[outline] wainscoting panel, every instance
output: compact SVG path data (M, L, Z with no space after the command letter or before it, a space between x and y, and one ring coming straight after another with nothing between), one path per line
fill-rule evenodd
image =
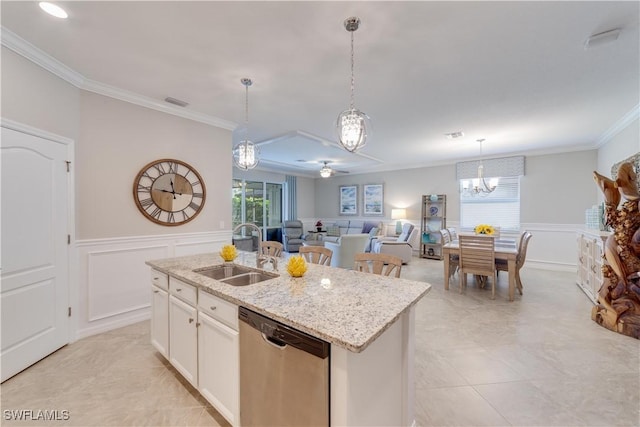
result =
M150 286L150 267L145 264L147 260L204 253L214 253L231 240L231 232L195 233L174 235L85 240L76 242L77 264L77 270L78 301L73 311L77 327L74 336L79 339L141 321L150 318L151 291Z

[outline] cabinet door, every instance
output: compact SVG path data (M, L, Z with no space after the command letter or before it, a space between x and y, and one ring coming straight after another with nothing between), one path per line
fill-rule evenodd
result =
M169 359L169 301L168 292L156 286L152 286L152 306L151 329L151 343L165 358Z
M238 332L207 315L199 311L198 351L199 387L200 393L234 426L239 425L239 345Z
M196 322L197 312L195 307L187 304L172 295L169 298L170 323L169 344L170 363L196 388L198 379L197 370L197 331Z

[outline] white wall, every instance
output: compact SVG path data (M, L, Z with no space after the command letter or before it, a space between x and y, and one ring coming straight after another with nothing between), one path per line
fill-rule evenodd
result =
M633 155L640 152L640 120L637 116L628 126L614 136L614 137L598 150L597 171L604 176L611 177L611 169L612 165Z
M3 46L1 68L2 98L2 117L52 133L72 139L75 147L75 160L71 167L75 188L75 223L70 251L70 276L71 336L78 338L149 318L150 296L149 268L143 262L148 259L215 251L231 237L231 163L217 160L230 157L231 132L223 129L167 114L82 90ZM133 181L140 168L151 161L167 157L180 159L194 166L202 176L207 188L207 199L204 209L197 218L184 226L164 227L148 221L138 212L133 199ZM220 229L221 221L225 223L225 230Z
M573 270L576 264L576 243L575 231L584 224L584 210L596 203L597 189L590 175L596 166L597 154L595 150L583 151L541 156L526 156L525 176L521 180L521 226L534 234L529 246L527 261L528 265L543 265L547 268ZM447 194L447 226L459 226L459 201L455 165L446 165L371 174L364 174L335 177L327 179L316 179L316 214L318 218L329 220L338 219L338 202L339 186L358 184L361 193L363 184L383 183L385 196L384 215L382 220L393 223L390 218L391 208L406 207L409 221L419 226L421 212L420 201L423 194ZM362 193L359 197L359 212L362 212ZM353 219L368 219L358 216Z

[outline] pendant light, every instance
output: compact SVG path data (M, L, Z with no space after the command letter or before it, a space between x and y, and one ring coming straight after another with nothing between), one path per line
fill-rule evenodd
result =
M499 178L491 178L487 184L484 174L484 168L482 158L482 143L485 139L478 139L477 141L480 145L480 161L477 173L478 173L477 178L472 179L472 185L469 189L469 181L465 180L462 181L463 192L473 196L474 195L486 195L493 192L497 187L499 182Z
M355 108L354 97L355 84L354 71L354 33L358 28L360 24L359 18L355 17L349 17L344 22L345 29L351 34L351 78L350 87L351 91L350 108L339 114L336 124L339 142L347 151L354 152L366 145L367 133L369 127L369 117L364 113Z
M248 78L242 78L241 82L245 87L245 138L234 147L233 152L233 157L234 163L239 169L246 170L252 169L257 166L259 159L259 148L248 139L249 108L248 95L248 89L252 84L252 80Z

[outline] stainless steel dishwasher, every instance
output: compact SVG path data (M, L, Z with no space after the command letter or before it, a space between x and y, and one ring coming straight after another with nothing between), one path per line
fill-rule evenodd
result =
M239 310L240 358L240 425L245 426L329 426L329 343L275 321L240 306Z

